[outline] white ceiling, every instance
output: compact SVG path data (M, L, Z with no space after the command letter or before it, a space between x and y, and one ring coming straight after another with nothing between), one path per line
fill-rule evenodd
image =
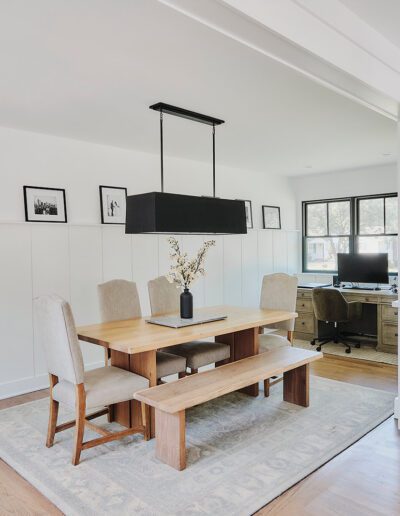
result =
M153 0L34 0L0 0L0 125L30 130L89 141L158 153L158 114L148 109L149 104L161 101L225 119L227 123L217 129L217 164L289 175L295 175L395 161L396 145L396 126L394 122L310 81L301 75ZM165 121L165 153L211 162L211 133L209 127L168 116Z
M351 10L365 22L383 35L387 39L400 48L400 0L340 0L342 4L343 4Z

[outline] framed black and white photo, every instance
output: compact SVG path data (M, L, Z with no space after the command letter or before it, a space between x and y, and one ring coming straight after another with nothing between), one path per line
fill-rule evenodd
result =
M281 229L280 207L262 205L263 219L263 229Z
M123 187L114 187L99 185L100 196L101 216L101 224L125 224L126 214L126 205L127 189Z
M253 226L252 205L250 200L243 200L243 201L245 204L246 221L246 225L248 229L252 229L254 227Z
M63 189L42 187L24 186L25 220L31 222L50 222L67 223L67 216L65 190Z

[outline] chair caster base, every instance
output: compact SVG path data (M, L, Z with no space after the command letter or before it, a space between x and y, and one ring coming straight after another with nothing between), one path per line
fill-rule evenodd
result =
M348 348L344 351L347 353L351 353L351 349Z
M316 349L316 351L320 352L321 350L321 346L318 346Z

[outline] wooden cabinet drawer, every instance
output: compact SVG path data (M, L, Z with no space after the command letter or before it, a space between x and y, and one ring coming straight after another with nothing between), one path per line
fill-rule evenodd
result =
M295 331L297 332L308 333L314 334L314 315L311 313L299 313L298 317L295 322Z
M372 295L366 294L354 294L344 293L344 295L347 301L351 302L355 302L368 303L378 304L379 300L378 296L371 294Z
M398 328L397 324L383 324L382 329L383 345L396 347L398 342Z
M313 307L312 300L308 298L298 298L297 300L296 307L296 311L299 312L308 312L313 313Z
M298 290L297 293L297 299L303 299L308 298L306 299L311 299L312 295L312 290L308 289L310 290Z
M390 305L382 305L382 319L386 321L390 321L397 322L398 312L398 308L391 307Z

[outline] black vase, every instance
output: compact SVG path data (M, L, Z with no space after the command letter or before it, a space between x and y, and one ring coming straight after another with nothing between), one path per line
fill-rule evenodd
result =
M180 315L182 319L189 319L193 318L193 296L191 292L190 292L188 288L185 288L183 292L181 293L180 298Z

